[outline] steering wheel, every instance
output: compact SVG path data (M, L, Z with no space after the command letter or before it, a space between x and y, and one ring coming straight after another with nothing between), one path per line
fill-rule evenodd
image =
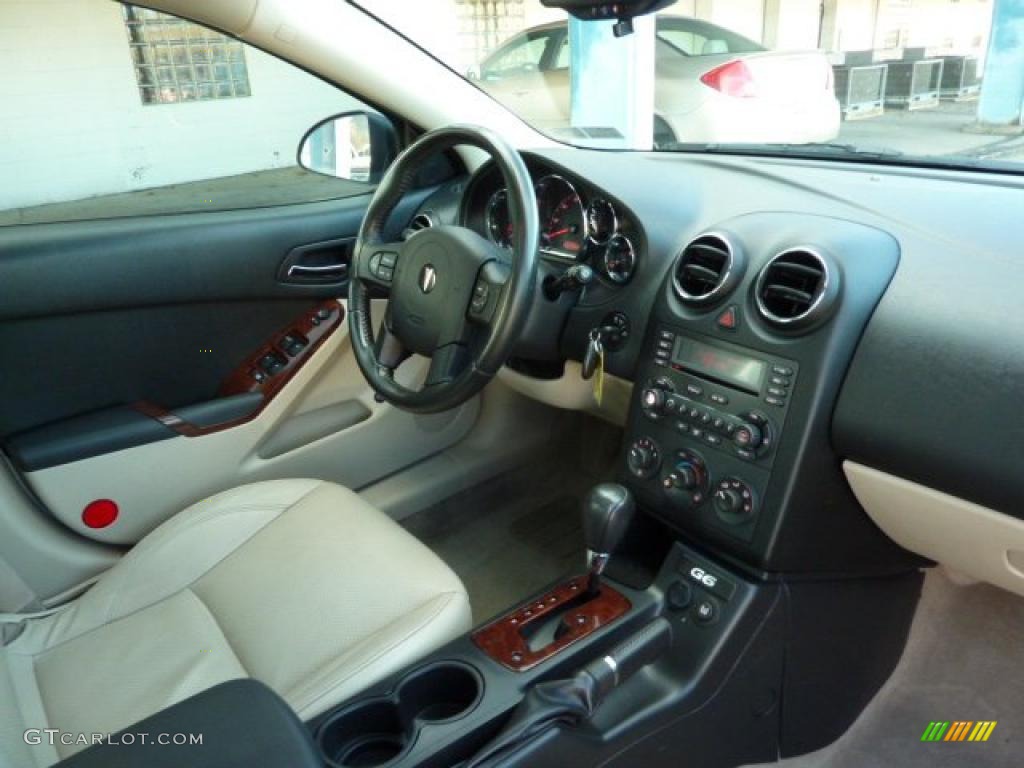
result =
M399 408L418 413L433 413L457 407L481 390L505 362L526 321L535 292L539 223L531 178L519 153L494 132L478 126L456 125L428 132L401 154L386 173L370 203L357 239L350 269L348 317L351 341L357 362L369 384L382 398ZM495 244L469 228L444 225L419 230L402 242L385 241L386 220L412 185L424 162L457 145L472 145L490 154L504 178L513 230L512 257ZM412 353L432 358L424 386L416 391L395 381L395 368ZM388 296L389 302L379 333L374 337L370 314L371 292Z

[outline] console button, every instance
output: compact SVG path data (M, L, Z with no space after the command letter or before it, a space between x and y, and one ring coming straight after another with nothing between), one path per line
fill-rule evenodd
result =
M779 366L777 365L772 367L772 373L780 376L789 377L793 375L793 369L785 366Z
M696 384L688 383L685 388L687 394L692 397L699 398L703 396L703 388Z
M697 623L703 625L710 625L717 621L719 613L717 605L714 600L708 598L704 598L695 604L693 611L694 618Z
M791 383L789 379L783 377L775 376L770 377L769 382L772 386L781 387L788 387Z
M784 399L769 395L763 400L768 404L777 407L782 407L786 404Z
M719 405L726 405L730 402L727 396L717 393L712 393L709 398L715 403Z
M738 311L736 306L733 305L726 308L718 317L716 322L719 327L728 330L735 330L738 325Z
M762 441L762 433L760 428L752 424L743 424L738 426L732 436L733 442L739 449L756 450Z
M667 589L666 598L669 607L675 610L683 610L689 606L692 601L693 590L689 584L683 581L676 581Z

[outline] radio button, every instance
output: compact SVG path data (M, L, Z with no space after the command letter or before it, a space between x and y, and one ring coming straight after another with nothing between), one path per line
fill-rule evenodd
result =
M720 446L723 442L721 437L711 432L707 432L704 437L705 441L710 445L716 447Z
M661 330L659 333L659 337L661 340L672 341L675 339L675 334L668 330Z
M762 439L762 433L760 428L752 424L743 424L736 429L732 437L734 443L738 448L743 449L756 450L761 443Z
M778 387L769 387L767 390L769 394L778 397L782 398L786 397L788 393L785 389Z
M769 395L763 400L768 404L777 407L783 407L785 404L785 399L784 399Z
M775 375L775 376L770 377L769 382L771 385L781 387L788 387L791 383L790 379Z
M715 403L719 405L727 405L729 401L728 397L724 395L717 393L712 393L709 398Z
M779 366L777 365L772 367L772 373L780 376L789 377L793 375L793 369L785 366Z
M699 398L703 396L703 389L698 385L692 383L688 383L685 388L687 394L695 398Z

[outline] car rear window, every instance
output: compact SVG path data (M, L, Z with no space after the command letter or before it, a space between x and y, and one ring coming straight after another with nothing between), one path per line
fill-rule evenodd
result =
M666 22L659 20L657 27L657 36L664 45L660 47L663 53L669 52L686 56L700 56L745 53L764 51L764 47L747 38L715 25L696 22Z

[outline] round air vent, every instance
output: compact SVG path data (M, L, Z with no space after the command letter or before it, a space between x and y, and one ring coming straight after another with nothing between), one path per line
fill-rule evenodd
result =
M730 241L720 234L708 233L697 237L686 246L678 259L673 271L673 284L677 295L684 303L697 306L711 304L725 296L735 287L742 275L741 257Z
M433 227L434 225L434 221L428 213L419 213L410 221L409 231L414 232Z
M759 274L755 286L755 297L758 309L763 318L773 325L784 328L798 329L807 327L825 318L839 293L839 273L824 256L815 250L801 248L785 251L772 258Z

